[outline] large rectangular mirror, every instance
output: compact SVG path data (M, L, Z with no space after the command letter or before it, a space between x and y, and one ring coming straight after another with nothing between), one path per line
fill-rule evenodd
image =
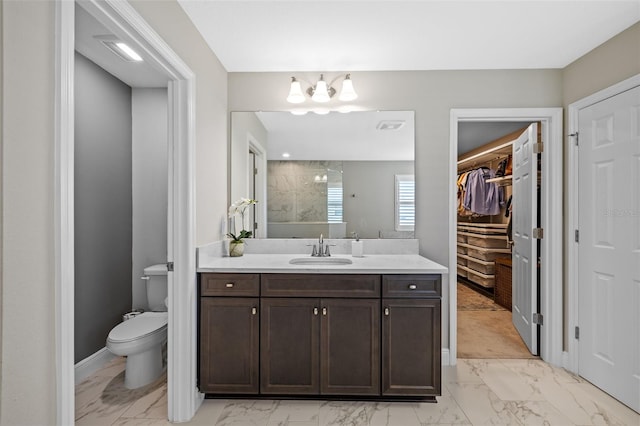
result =
M414 111L369 111L361 112L295 115L289 112L231 112L230 162L230 202L245 197L258 200L254 210L249 213L245 229L252 230L257 238L316 238L322 233L329 238L351 238L354 232L361 238L413 238L415 223L414 155L415 147Z

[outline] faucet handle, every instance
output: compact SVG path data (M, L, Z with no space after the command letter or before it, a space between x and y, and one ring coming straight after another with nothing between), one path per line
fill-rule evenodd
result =
M311 256L316 257L314 256L318 256L317 246L314 244L312 249L312 253Z
M328 244L326 244L325 249L324 256L329 257L331 256L330 251L330 247L329 249L330 245ZM333 246L335 246L334 244Z

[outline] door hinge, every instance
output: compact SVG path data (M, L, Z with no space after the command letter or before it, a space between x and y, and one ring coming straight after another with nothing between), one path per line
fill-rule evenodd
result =
M169 272L173 272L174 270L174 262L167 262L167 271Z
M579 132L577 132L567 135L570 137L574 137L575 139L575 145L578 146L579 146Z
M542 239L544 234L543 229L544 228L534 228L533 231L533 238L540 239Z
M576 340L579 340L579 337L580 331L578 326L575 327L574 335Z
M574 233L574 239L576 243L579 243L579 230L576 229Z
M254 168L254 175L258 175L258 168Z
M539 313L533 313L532 317L533 323L539 325L543 325L543 315Z
M254 222L254 230L257 230L258 228L258 223L256 222Z
M544 147L544 146L543 142L538 142L533 145L533 153L535 154L539 154L543 153Z

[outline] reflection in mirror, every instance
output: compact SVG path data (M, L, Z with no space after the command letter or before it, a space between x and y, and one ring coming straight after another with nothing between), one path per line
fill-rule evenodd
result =
M415 219L414 158L414 111L385 111L371 112L331 113L327 115L308 114L300 117L287 112L233 112L231 119L230 172L230 197L232 201L242 197L254 198L259 201L250 223L255 223L254 234L259 238L317 238L321 233L327 238L350 238L354 232L361 238L413 238Z

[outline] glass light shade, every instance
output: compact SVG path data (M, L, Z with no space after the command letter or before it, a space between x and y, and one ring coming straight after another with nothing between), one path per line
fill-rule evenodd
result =
M305 96L303 92L299 81L296 80L295 77L292 77L292 80L289 94L287 98L288 102L296 104L301 103L305 101Z
M321 75L321 79L317 82L312 96L312 100L316 102L323 103L327 102L331 99L328 91L328 87L326 82Z
M338 98L342 101L350 101L355 100L358 96L354 89L352 81L349 74L348 74L343 82L341 92Z

